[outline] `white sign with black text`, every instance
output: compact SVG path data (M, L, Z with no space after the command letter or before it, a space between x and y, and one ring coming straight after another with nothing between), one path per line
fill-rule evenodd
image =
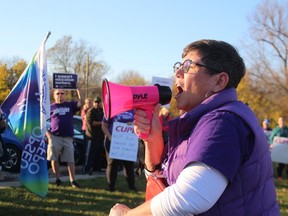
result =
M273 144L269 147L271 147L271 158L273 162L283 163L288 164L288 138L286 137L281 137L275 136L273 140Z
M73 90L77 89L78 74L66 73L53 73L53 80L52 78L53 89L60 89Z
M136 162L137 158L138 148L138 138L136 134L134 132L134 125L129 125L125 123L115 122L114 121L113 127L111 143L109 155L110 158L125 160L132 161Z

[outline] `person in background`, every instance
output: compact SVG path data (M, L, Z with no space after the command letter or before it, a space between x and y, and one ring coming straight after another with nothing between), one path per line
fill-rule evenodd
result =
M88 111L86 117L87 120L86 125L87 148L86 151L86 158L84 166L84 172L89 174L92 175L94 166L95 163L95 170L99 172L101 171L102 164L101 163L102 156L104 148L104 134L102 130L102 120L104 115L102 106L102 102L100 97L96 97L93 102L93 106Z
M155 106L153 118L151 123L142 109L135 109L134 124L134 130L137 135L141 133L148 134L148 138L144 140L145 148L145 173L149 176L159 177L163 176L167 186L163 191L139 206L132 209L123 204L115 204L110 211L110 216L120 215L124 216L137 215L163 215L167 216L184 215L219 216L268 215L279 216L280 212L276 197L276 191L274 183L273 170L270 153L268 145L262 145L266 141L266 137L255 115L247 105L238 100L236 88L245 74L245 64L235 48L224 41L212 40L199 40L187 45L184 49L182 55L182 61L174 64L175 85L178 91L174 97L177 103L177 108L183 111L182 115L170 121L169 126L169 143L164 146L158 113L160 108L160 104Z
M168 108L164 107L162 107L159 113L159 117L161 125L162 125L162 134L165 146L168 142L169 128L168 124L171 119L170 114L170 112Z
M85 134L86 128L86 116L87 112L92 106L92 100L91 98L87 98L86 97L85 102L81 111L82 125L82 129L81 127L83 134Z
M84 140L84 145L83 152L85 153L87 148L87 144L86 131L86 123L87 125L86 116L87 112L92 106L92 102L91 98L87 98L86 97L85 102L81 111L82 125L82 129L81 127L82 131ZM82 172L83 174L87 173L85 171L85 162L83 164ZM86 161L86 154L84 154L84 156L83 161Z
M279 117L278 122L278 126L275 127L272 131L269 140L271 145L272 143L273 145L273 141L275 136L284 137L288 137L288 128L285 123L285 121L283 117ZM282 173L286 166L286 174L288 178L288 165L287 165L283 163L278 163L277 170L278 180L282 180L283 178Z
M269 138L271 134L272 130L270 127L270 120L268 119L264 119L262 123L262 127L264 132L266 136L268 141L269 141Z
M130 161L115 159L109 157L110 148L112 135L113 126L114 122L119 122L123 123L132 124L134 120L134 112L133 110L129 110L119 114L108 120L104 117L102 123L102 129L105 135L105 147L107 158L107 167L106 171L108 187L107 188L108 191L113 192L115 191L116 179L117 179L118 171L120 166L123 165L124 169L124 176L125 176L130 190L137 191L135 184L134 162Z
M59 169L59 157L61 160L61 162L67 162L67 165L71 186L75 188L79 187L78 183L75 180L75 167L74 154L73 137L74 133L73 124L73 116L76 111L80 110L82 105L80 92L77 88L78 101L70 101L72 102L65 101L65 91L62 89L55 89L53 94L55 102L51 104L50 119L50 129L47 130L46 135L48 139L47 156L47 160L51 162L52 170L55 175L56 179L56 185L58 186L63 182L60 180Z

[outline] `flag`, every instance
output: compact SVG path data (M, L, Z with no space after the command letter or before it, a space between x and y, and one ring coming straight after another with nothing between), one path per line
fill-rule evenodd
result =
M20 170L20 180L21 184L34 193L45 198L48 192L48 175L46 155L47 145L45 141L46 125L47 118L50 118L50 96L46 56L45 45L46 41L50 34L50 31L40 46L38 51L34 56L7 97L2 104L1 108L6 117L8 123L16 136L22 144L23 149Z

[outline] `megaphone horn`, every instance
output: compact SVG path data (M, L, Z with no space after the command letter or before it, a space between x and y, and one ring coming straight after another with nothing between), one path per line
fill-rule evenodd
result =
M106 79L104 79L102 85L102 91L103 105L104 115L107 120L122 112L136 108L139 108L145 110L151 123L152 117L152 113L155 105L159 103L163 105L170 103L172 95L171 89L167 86L163 86L156 84L153 86L127 86L110 82ZM138 137L143 138L147 137L147 135L141 135L145 137Z

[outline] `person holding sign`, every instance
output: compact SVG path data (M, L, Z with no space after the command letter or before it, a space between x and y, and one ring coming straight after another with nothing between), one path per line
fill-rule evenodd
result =
M145 175L158 177L162 175L166 181L167 187L156 195L141 205L131 209L127 206L122 204L115 204L110 211L110 216L120 215L124 216L137 215L161 215L170 216L181 215L222 216L267 215L279 216L280 213L276 198L276 192L274 183L272 162L268 145L262 145L268 141L255 115L246 104L237 99L236 88L245 74L245 64L235 48L224 41L212 40L200 40L187 45L183 50L181 62L175 62L174 67L175 82L178 92L174 97L177 103L177 108L184 113L169 122L169 142L164 146L160 122L158 115L161 104L155 105L152 122L147 117L146 112L140 109L135 109L134 124L134 130L137 135L141 133L148 134L148 138L144 139L145 149Z
M109 152L110 154L111 140L112 142L113 125L117 122L121 123L132 124L134 120L134 112L133 110L129 110L119 114L108 120L103 117L102 125L102 129L105 135L105 147L107 158L107 170L106 168L107 181L108 185L107 190L114 193L115 189L116 181L119 168L122 164L124 167L124 176L125 176L130 190L137 191L135 184L134 161L116 159L111 157L110 158Z
M269 140L272 130L270 127L270 120L268 119L264 119L262 123L262 127L265 134L267 138L268 143L269 141Z
M48 139L47 156L47 160L51 161L52 169L56 177L56 185L59 186L62 182L59 175L59 157L61 158L61 162L67 162L68 171L71 184L72 187L77 188L79 187L78 183L75 180L75 167L74 154L73 137L74 133L73 126L73 116L76 111L80 110L82 105L80 91L77 89L78 98L79 98L78 102L74 101L69 102L65 100L65 91L62 89L55 89L53 94L55 102L51 104L50 115L50 128L47 130L46 135Z
M285 121L283 117L279 117L278 122L278 126L275 127L272 131L269 140L271 145L272 143L273 145L274 138L275 136L282 137L288 137L288 128L285 123ZM288 177L288 165L287 165L283 163L278 163L277 170L278 180L283 180L282 173L286 166L286 174Z

